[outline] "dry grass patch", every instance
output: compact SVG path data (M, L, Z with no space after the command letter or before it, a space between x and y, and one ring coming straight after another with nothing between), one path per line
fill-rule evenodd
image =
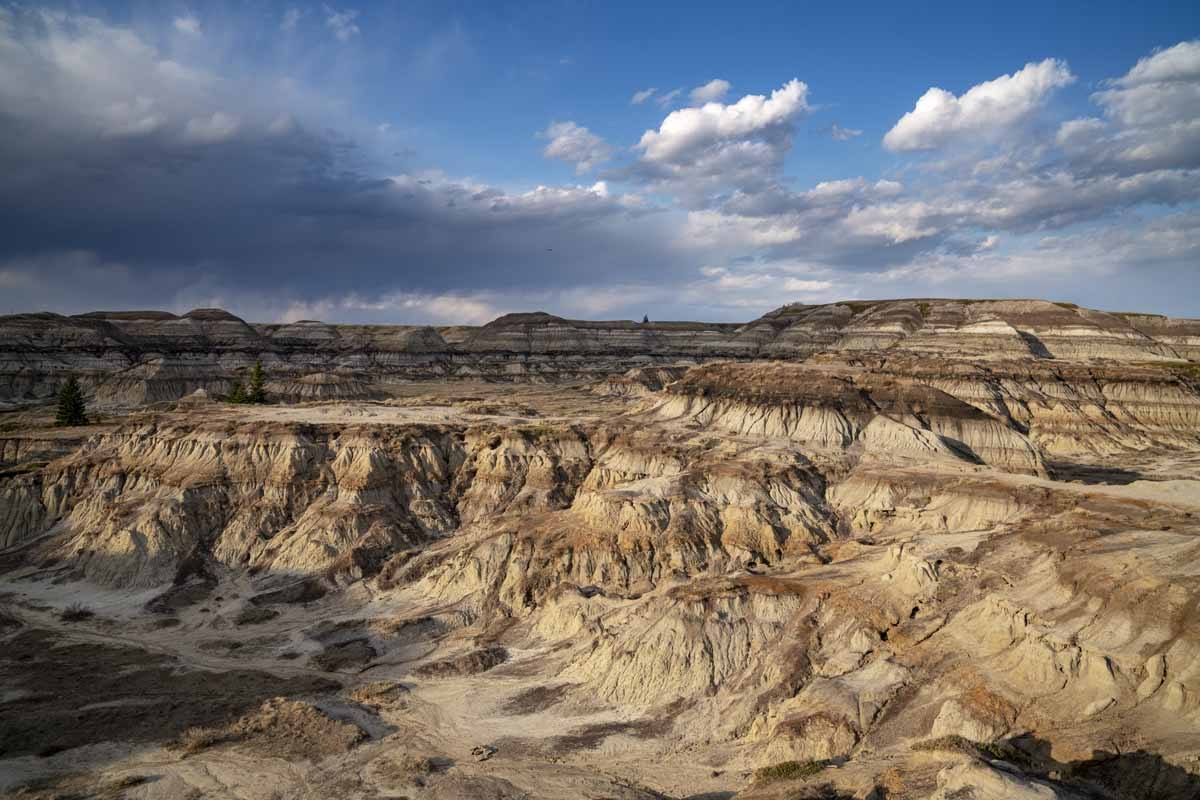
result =
M186 755L193 755L230 739L228 731L221 728L194 727L186 730L181 734L174 744L174 748L180 750Z
M825 761L786 761L780 763L760 768L755 773L756 780L762 782L785 780L796 780L811 777L820 773L830 764Z
M89 608L79 603L73 603L64 609L59 615L60 620L67 622L77 622L86 620L94 617L95 613Z
M355 702L375 708L394 707L402 707L407 704L409 689L402 684L396 682L383 680L369 683L356 687L348 693L348 697Z
M363 667L378 655L377 651L371 646L366 638L361 638L326 646L322 652L312 657L312 662L321 669L329 672Z
M916 751L930 751L953 752L996 760L1001 760L1021 766L1028 766L1032 763L1029 754L1005 742L982 743L973 741L959 735L948 735L918 742L911 747Z
M193 755L220 744L239 743L263 755L289 759L315 759L348 751L366 738L366 733L355 725L333 719L308 703L278 697L267 701L257 710L224 727L187 729L173 744L186 755Z
M364 771L370 784L385 791L387 796L409 797L411 793L404 790L413 787L426 787L429 776L445 768L446 761L404 751L393 750L375 758L367 764Z
M478 674L491 669L508 660L508 653L504 647L492 646L472 651L459 656L429 663L417 669L414 673L422 677L448 677Z

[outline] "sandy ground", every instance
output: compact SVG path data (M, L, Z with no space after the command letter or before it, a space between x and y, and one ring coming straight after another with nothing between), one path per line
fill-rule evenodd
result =
M247 712L265 699L278 695L299 697L338 717L350 719L369 732L369 741L354 752L355 763L389 755L417 753L447 765L440 776L462 783L463 797L508 795L471 794L474 778L511 782L539 797L588 796L631 782L680 798L702 792L731 792L743 785L749 768L731 774L719 768L730 755L726 748L669 757L672 745L638 733L647 721L614 711L582 712L542 707L523 699L546 688L542 676L557 658L546 649L511 649L507 663L485 674L423 679L413 675L412 665L446 642L401 643L372 661L368 670L353 664L332 672L313 666L312 658L340 637L321 634L346 625L353 635L364 621L419 617L437 609L412 607L371 593L363 586L316 603L277 607L281 615L261 624L236 625L236 617L259 586L244 576L228 574L206 599L165 618L178 622L162 628L164 616L146 612L144 605L159 592L106 590L81 582L58 582L43 575L10 576L0 583L3 608L24 623L28 645L7 647L0 659L6 702L25 701L22 717L45 721L44 735L21 734L21 745L9 738L0 761L0 791L56 775L86 771L108 777L156 774L155 784L131 791L130 797L163 797L159 790L198 789L213 797L270 798L280 782L311 781L310 768L240 755L226 747L188 759L159 744L179 736L183 729ZM164 674L150 673L160 663L176 675L208 675L171 696L172 722L152 727L145 742L127 740L141 723L131 713L147 700L118 683L91 686L75 677L81 671L110 665L160 684L153 694L171 692ZM345 699L354 686L383 681L400 683L406 690L402 709L369 709ZM85 736L100 743L57 753L46 742L71 743L62 725L79 726L69 709L106 707L114 712L88 726ZM96 616L77 622L62 622L60 613L76 603L88 607ZM478 763L471 750L481 745L496 746L496 755ZM186 714L187 709L214 708L217 696L233 699L209 714ZM335 774L342 769L336 756L320 765L320 774ZM46 659L31 660L24 654L28 648L46 648ZM146 717L162 716L161 704L142 705ZM53 701L40 695L48 680L57 688ZM238 774L252 763L252 781ZM332 681L344 685L343 691L323 685Z

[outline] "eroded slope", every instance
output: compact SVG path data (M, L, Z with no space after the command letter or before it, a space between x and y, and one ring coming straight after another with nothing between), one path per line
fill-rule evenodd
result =
M3 720L46 717L43 754L6 746L0 762L10 779L101 793L134 776L154 777L121 790L133 797L407 796L412 797L791 797L828 783L832 797L1195 797L1200 751L1200 524L1200 391L1187 371L1004 360L983 364L897 355L884 359L820 357L804 364L726 363L679 372L644 370L596 385L548 390L426 385L421 397L244 410L200 402L111 422L90 432L51 434L35 427L5 434L0 495L6 597ZM68 737L69 720L38 691L39 672L70 696L72 653L117 641L139 669L254 676L235 706L203 716L204 695L185 682L173 700L187 730L125 729L116 713ZM100 709L140 702L120 683L94 687ZM16 659L34 641L64 658ZM91 618L59 617L73 602L87 605ZM287 731L314 731L295 746Z

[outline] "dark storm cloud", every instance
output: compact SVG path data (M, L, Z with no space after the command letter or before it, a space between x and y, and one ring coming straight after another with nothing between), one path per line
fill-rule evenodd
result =
M812 112L806 83L792 79L768 94L671 110L632 147L633 161L589 186L545 186L519 191L395 164L405 146L380 126L358 120L342 101L285 77L230 67L205 46L215 27L200 19L159 37L74 13L0 10L0 310L157 306L178 310L216 303L257 319L313 317L378 321L483 321L501 311L542 307L565 314L638 317L657 310L697 318L748 319L783 301L904 294L1038 294L1073 275L1096 275L1086 291L1097 296L1111 286L1169 311L1187 304L1170 280L1145 281L1148 272L1195 274L1195 204L1200 198L1200 43L1184 43L1152 54L1091 95L1097 116L1054 122L1051 91L1021 91L1022 81L986 82L956 98L930 89L946 103L914 106L895 141L898 150L918 152L889 181L850 177L801 189L785 172L799 122ZM577 122L547 129L547 155L590 170L610 155L609 145ZM1063 72L1065 65L1047 61L1022 75ZM974 103L997 85L1011 88L996 102ZM621 183L656 199L621 192ZM171 36L187 37L176 54ZM336 45L366 42L353 34Z
M599 276L620 281L620 269L641 270L649 263L665 273L684 265L671 251L656 216L632 198L608 195L607 186L544 188L515 194L438 175L381 177L349 141L269 98L240 96L218 77L182 67L130 32L94 20L63 15L7 15L0 31L0 139L0 264L56 252L89 252L99 261L138 271L197 271L207 283L256 289L279 288L303 297L394 288L438 292L468 286L473 289L570 286Z

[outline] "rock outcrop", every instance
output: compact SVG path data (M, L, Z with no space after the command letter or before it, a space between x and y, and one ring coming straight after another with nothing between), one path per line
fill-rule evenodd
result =
M665 400L652 409L656 415L666 418L688 418L743 435L788 438L822 448L848 448L857 444L869 452L907 453L954 458L1037 474L1046 473L1039 451L1019 429L927 383L842 365L759 363L695 368L665 389Z
M1200 322L1137 314L1113 314L1045 301L898 300L785 306L747 324L570 320L543 313L509 314L481 327L449 327L338 325L309 321L280 324L251 324L218 309L197 309L181 316L157 311L97 312L70 317L47 313L0 316L0 403L17 404L47 399L67 375L77 375L100 404L129 406L177 399L202 388L215 397L226 392L234 379L242 379L254 360L261 360L285 399L328 399L332 381L325 376L356 376L354 381L422 380L448 378L541 381L597 379L634 369L724 360L774 359L803 360L819 353L903 353L989 361L1010 358L1064 361L1193 362L1200 358Z
M379 328L317 324L249 325L221 311L6 317L26 338L5 340L5 369L24 378L10 397L33 402L61 375L87 364L101 423L56 429L41 406L7 414L0 439L0 739L38 742L0 755L0 792L20 774L82 797L136 775L157 776L135 786L146 800L193 796L630 797L1120 798L1190 800L1200 795L1200 388L1192 323L1097 312L1048 302L909 301L785 307L745 326L574 322L547 315L511 315L481 328ZM268 367L273 404L255 407L214 402L257 359ZM172 717L196 720L189 733L136 710L165 684Z

